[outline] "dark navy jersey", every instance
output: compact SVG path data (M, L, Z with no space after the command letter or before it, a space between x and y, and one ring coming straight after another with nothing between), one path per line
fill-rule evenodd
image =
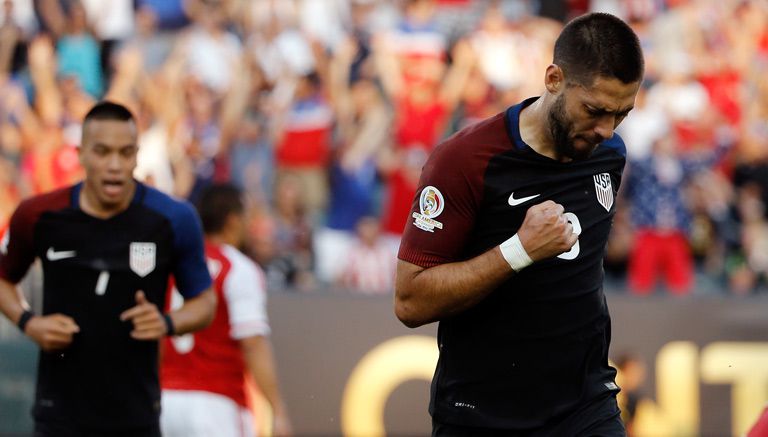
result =
M82 184L32 198L23 202L12 217L7 241L0 254L0 277L15 284L22 279L35 258L41 259L44 275L43 314L61 313L73 318L80 328L69 348L61 351L40 354L34 415L37 421L73 422L79 426L103 430L141 427L156 423L159 417L158 342L134 340L129 336L134 324L118 319L122 312L136 305L135 292L142 289L150 301L161 309L165 307L165 296L170 274L175 277L179 289L186 298L195 297L212 284L204 259L202 231L197 215L189 204L175 200L138 182L134 198L126 210L108 219L95 218L81 211L78 200Z
M438 332L440 358L433 381L430 411L437 422L515 430L532 430L574 410L579 403L617 388L614 382L615 371L607 362L610 328L609 315L602 289L603 275L602 260L615 209L615 199L625 162L625 147L618 134L599 145L588 160L563 163L540 155L522 141L519 131L519 112L536 99L530 99L495 116L460 131L435 149L425 166L401 244L398 258L425 267L470 259L502 243L518 231L530 206L549 200L561 204L579 239L571 250L556 257L534 263L506 281L478 305L458 315L440 321Z

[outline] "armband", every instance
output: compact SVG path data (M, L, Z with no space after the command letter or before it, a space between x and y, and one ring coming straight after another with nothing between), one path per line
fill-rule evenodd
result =
M33 312L29 310L25 310L20 317L17 323L17 327L19 328L22 333L25 333L25 329L27 324L31 318L35 316Z
M510 266L515 272L519 272L519 271L533 263L533 261L526 252L519 238L518 234L516 234L504 242L500 246L501 252L504 258Z
M164 313L163 316L167 330L166 336L171 336L175 335L175 327L173 321L168 313Z

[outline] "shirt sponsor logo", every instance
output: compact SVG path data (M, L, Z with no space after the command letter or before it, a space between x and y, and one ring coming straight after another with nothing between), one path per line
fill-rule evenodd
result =
M600 205L602 205L609 213L614 202L613 190L609 173L602 173L593 175L594 185L595 183L596 197Z
M616 383L612 382L607 382L603 384L610 390L619 390L619 388Z
M76 252L73 250L60 251L56 251L53 247L49 247L46 253L46 256L49 261L56 261L74 257L76 256Z
M434 228L442 229L444 225L440 222L433 219L440 215L443 211L445 205L443 196L439 190L432 186L427 186L421 192L419 200L420 213L415 212L411 215L415 220L414 225L420 229L430 232L434 232Z
M514 197L514 193L515 192L511 193L509 197L508 202L510 206L516 206L526 202L540 196L540 194L537 194L525 197L515 199L517 198Z
M131 270L139 276L144 277L153 271L156 265L156 244L152 242L132 242L130 245L130 250L129 263Z

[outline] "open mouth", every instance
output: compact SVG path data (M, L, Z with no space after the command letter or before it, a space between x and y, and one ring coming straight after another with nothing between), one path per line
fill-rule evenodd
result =
M121 180L111 179L113 180L106 180L102 182L102 186L105 193L106 194L111 197L117 196L121 194L125 186L125 182Z

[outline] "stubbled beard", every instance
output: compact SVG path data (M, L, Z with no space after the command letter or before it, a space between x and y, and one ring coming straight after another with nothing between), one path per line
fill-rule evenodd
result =
M583 160L589 158L592 153L592 148L585 150L577 150L574 145L573 140L570 136L570 132L574 129L572 121L568 120L565 110L565 96L562 94L558 96L548 114L548 122L550 131L554 144L556 153L558 157L566 157L575 160Z

